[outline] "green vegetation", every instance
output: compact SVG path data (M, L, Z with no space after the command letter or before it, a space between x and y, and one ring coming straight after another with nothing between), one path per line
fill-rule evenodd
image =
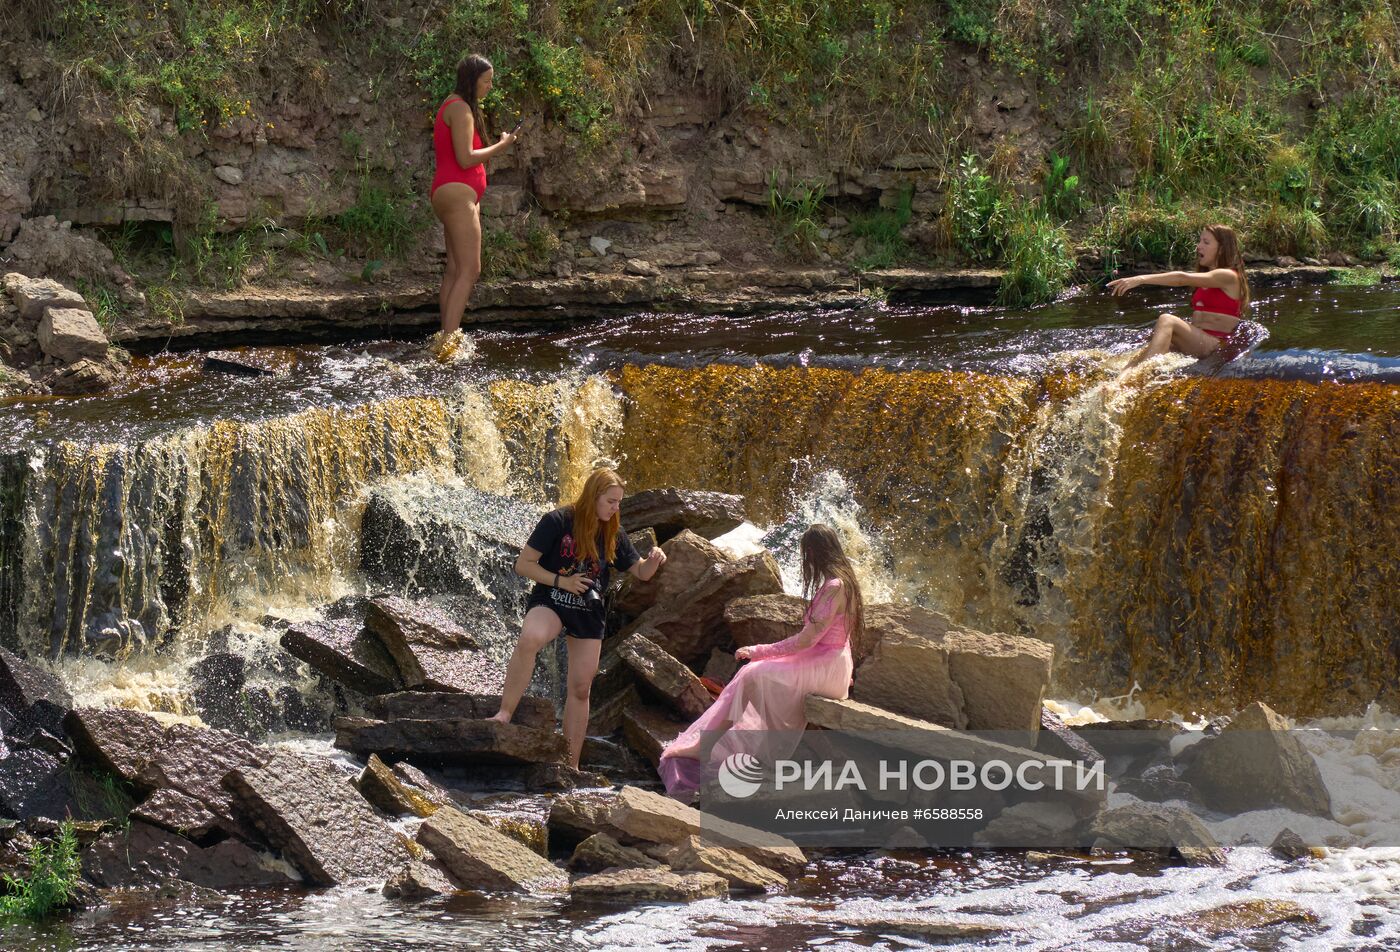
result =
M901 230L910 223L913 216L912 209L913 188L906 188L899 192L893 207L877 209L873 211L856 213L850 219L851 234L865 243L865 252L855 263L856 267L865 270L888 268L904 261L911 252Z
M489 221L484 223L482 258L482 274L486 279L508 277L520 271L531 271L547 264L561 243L554 231L527 215L523 222L502 225Z
M285 233L271 209L236 227L220 219L188 145L276 139L273 106L294 74L298 105L321 110L345 90L344 75L363 75L364 100L404 104L426 117L453 85L455 64L465 52L482 52L497 65L496 89L486 102L488 125L498 131L523 114L564 130L568 148L601 165L625 161L625 131L664 89L688 88L738 113L741 124L802 129L837 163L871 168L902 154L923 156L921 194L944 193L943 213L925 222L913 192L886 195L879 209L850 209L813 184L774 177L769 184L769 213L788 248L801 258L818 254L824 214L844 214L859 247L849 264L872 269L919 260L903 237L909 224L947 237L954 263L1007 267L1007 304L1047 300L1070 280L1075 246L1099 250L1108 268L1142 260L1179 265L1188 262L1200 225L1217 220L1236 226L1248 251L1304 257L1340 248L1364 255L1392 254L1400 238L1400 61L1396 0L1223 4L1215 0L1048 0L1030 5L993 0L812 2L808 0L636 0L630 3L429 0L427 7L386 7L359 0L233 0L219 4L21 0L63 74L60 102L95 101L114 117L116 135L93 157L92 182L97 196L163 195L178 221L164 236L142 229L137 243L176 262L144 280L148 299L171 314L181 285L236 289L250 274L277 273L282 255L352 256L365 279L410 249L431 221L391 142L347 127L340 144L355 161L352 208ZM549 258L536 224L487 232L487 273L512 272ZM1057 141L985 138L987 111L1033 110L1011 125L1065 129ZM104 321L120 314L119 302L95 289L92 298Z
M822 225L819 219L826 188L822 183L797 183L785 184L777 172L772 171L769 176L768 191L768 206L770 215L781 235L794 252L804 257L811 257L817 253Z
M76 839L71 823L63 823L56 839L48 844L36 843L28 853L27 860L30 869L27 878L5 875L4 884L7 894L0 897L0 920L20 918L42 921L69 904L74 896L81 871L81 862L78 856Z

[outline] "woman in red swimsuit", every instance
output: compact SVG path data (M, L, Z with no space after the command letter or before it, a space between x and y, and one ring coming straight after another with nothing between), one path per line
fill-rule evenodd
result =
M1144 284L1194 287L1191 317L1185 319L1166 313L1158 318L1147 347L1133 358L1129 366L1133 366L1148 358L1173 350L1198 358L1212 354L1237 327L1249 302L1249 289L1238 239L1230 226L1209 225L1202 230L1196 250L1198 269L1195 273L1178 271L1120 278L1109 282L1107 286L1117 296Z
M493 67L483 56L471 55L459 62L454 93L439 107L434 126L435 173L430 194L431 207L443 226L446 250L446 264L440 295L441 330L437 342L439 357L459 328L472 290L480 275L482 237L479 204L487 186L485 161L511 146L517 135L505 132L495 144L486 145L479 102L493 87Z

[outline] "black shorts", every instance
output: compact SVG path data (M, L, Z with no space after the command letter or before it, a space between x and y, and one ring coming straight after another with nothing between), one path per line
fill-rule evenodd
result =
M560 619L567 634L576 638L600 640L604 638L605 628L604 612L583 607L582 597L548 586L536 586L527 600L526 612L535 607L545 607L551 609Z

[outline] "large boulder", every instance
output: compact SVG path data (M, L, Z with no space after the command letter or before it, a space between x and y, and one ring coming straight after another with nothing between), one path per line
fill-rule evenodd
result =
M51 279L29 277L23 274L13 272L5 275L3 281L6 290L19 310L21 319L32 327L38 324L47 308L87 308L86 302L81 294Z
M413 720L483 719L491 717L500 709L500 694L481 695L450 692L406 691L371 698L366 701L365 709L372 717L382 720L408 719ZM526 694L520 700L513 715L513 723L523 726L544 729L553 729L557 719L553 703L547 699Z
M642 614L624 633L650 628L657 632L653 640L662 648L686 664L701 663L715 647L724 647L730 636L724 620L724 607L734 599L752 595L781 593L782 587L779 569L772 556L766 550L741 559L712 566L688 589L672 600L657 604Z
M866 653L856 652L858 666L853 697L864 694L863 680L868 674L874 683L865 698L880 697L880 706L915 704L929 713L946 712L947 717L956 717L957 693L962 695L961 707L967 730L1025 730L1033 738L1039 727L1044 693L1049 684L1054 650L1049 643L1027 637L981 632L956 626L943 616L914 606L875 605L866 615ZM947 679L941 683L935 680L924 689L938 697L922 700L899 699L899 692L906 686L900 676L900 663L918 664L932 678L943 670L946 656ZM888 639L888 650L879 648ZM874 665L867 671L867 659Z
M902 753L940 760L966 760L979 766L992 762L1005 763L1015 770L1025 770L1028 777L1050 784L1056 774L1047 765L1048 758L1032 750L902 715L853 700L838 700L808 694L805 704L808 723L829 730L887 738L890 746L898 746ZM1093 783L1080 790L1075 779L1078 775L1071 771L1066 773L1067 788L1065 793L1090 803L1103 803L1107 792Z
M443 807L426 820L419 829L417 840L434 855L457 884L466 888L536 892L561 892L567 888L568 878L566 873L524 845L451 807Z
M677 873L665 868L655 869L624 869L598 873L577 879L569 887L571 896L576 900L601 903L635 904L661 902L684 902L727 896L729 884L720 876L706 872Z
M684 718L693 720L705 712L713 701L711 695L692 671L648 637L649 629L633 632L618 645L619 654L635 673L644 693L668 704Z
M686 529L708 539L718 537L741 525L746 519L743 497L723 493L669 488L648 490L627 495L622 502L620 516L622 523L635 529L649 527L655 530L658 540L663 543Z
M538 509L520 500L467 487L454 487L414 480L379 488L370 494L361 522L361 570L373 584L412 597L434 594L456 594L488 599L502 608L498 613L513 623L523 607L523 587L512 566L539 517Z
M443 611L428 603L414 602L395 596L385 596L370 600L366 613L366 628L379 639L395 662L406 687L434 691L456 691L470 693L500 693L504 682L504 669L488 655L480 650L478 641Z
M263 887L300 885L301 877L284 862L234 839L226 839L205 847L173 832L137 819L123 829L107 834L82 855L83 873L97 885L109 888L138 887L157 885L175 879L210 888L224 890Z
M1181 807L1138 802L1103 811L1094 820L1088 832L1091 836L1123 848L1136 849L1174 849L1191 864L1221 866L1226 864L1225 856L1218 843L1195 815Z
M1204 804L1218 810L1236 812L1281 807L1310 815L1333 817L1330 796L1315 761L1280 716L1261 702L1255 702L1238 714L1217 736L1198 741L1199 749L1184 772L1184 779L1194 786Z
M755 645L777 643L801 631L807 603L801 596L778 593L736 598L725 605L723 617L735 647L750 647Z
M267 752L227 732L176 724L167 727L150 716L126 709L78 709L69 713L64 724L77 752L84 760L128 783L138 795L148 795L162 789L173 789L194 800L218 818L218 826L227 833L252 842L259 842L259 834L234 808L233 799L221 781L230 770L256 767L264 762Z
M528 764L565 762L567 752L563 735L556 731L526 727L515 723L505 724L486 719L407 720L379 721L362 718L344 717L336 720L335 746L364 757L374 753L391 760L405 759L421 764Z
M711 568L730 560L719 548L703 537L688 530L683 530L661 546L668 559L651 579L644 581L628 575L624 577L621 588L613 602L613 608L624 615L635 617L658 603L665 603L675 599L692 586Z
M702 815L698 810L658 793L627 786L615 793L602 815L606 828L620 832L622 842L637 841L661 844L680 844L695 835L713 843L733 849L763 866L794 875L807 865L805 856L795 844L783 837L715 817Z
M625 846L607 834L601 832L590 835L577 845L568 863L570 869L583 872L598 872L613 868L658 868L663 864L635 847Z
M966 699L960 686L951 678L949 649L938 641L910 633L901 628L887 629L854 675L850 696L855 700L891 711L956 729L967 729Z
M231 770L223 781L236 800L239 811L258 828L266 842L282 852L310 884L329 886L364 878L384 879L400 869L409 856L400 838L353 786L351 777L332 761L277 751L268 756L265 765Z
M38 326L37 337L40 348L46 354L64 363L71 363L85 359L100 360L105 357L109 346L107 338L91 312L83 308L63 308L50 306L46 308Z
M655 767L659 766L661 752L688 726L688 722L676 720L668 712L639 704L622 711L622 733L630 747Z
M380 641L365 630L362 619L350 617L293 625L281 635L280 642L284 649L330 679L358 693L372 695L400 691L404 686L396 665Z
M757 863L734 850L712 844L697 836L690 836L677 843L656 848L654 855L676 871L708 872L725 878L732 890L751 891L763 891L771 887L787 886L788 878Z
M54 675L0 647L0 707L8 710L15 717L9 732L15 736L21 736L37 728L46 730L55 735L62 735L62 722L72 704L72 698L63 683Z

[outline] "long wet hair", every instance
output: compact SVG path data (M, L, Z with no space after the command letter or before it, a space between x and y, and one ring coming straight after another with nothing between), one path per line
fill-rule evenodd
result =
M1250 298L1250 289L1246 275L1240 243L1236 234L1231 227L1221 224L1206 225L1204 230L1210 233L1218 243L1218 250L1214 267L1225 267L1235 271L1238 277L1240 310L1242 316L1249 304Z
M809 601L815 597L825 583L834 578L841 579L841 591L845 598L844 614L847 620L848 637L855 644L864 633L864 607L862 593L854 570L842 547L837 535L828 525L814 524L808 528L801 538L802 580L804 595Z
M480 134L484 146L491 143L481 110L477 91L479 78L485 73L493 69L492 65L486 58L476 54L471 54L462 59L457 66L454 93L467 103L472 114L476 131Z
M597 541L600 525L597 513L597 500L612 487L625 487L625 483L613 468L605 465L598 465L586 480L575 501L565 508L572 516L577 557L582 560L594 560L612 562L616 554L616 544L620 529L620 514L616 514L607 522L601 524L603 540L602 550L606 557L600 559Z

